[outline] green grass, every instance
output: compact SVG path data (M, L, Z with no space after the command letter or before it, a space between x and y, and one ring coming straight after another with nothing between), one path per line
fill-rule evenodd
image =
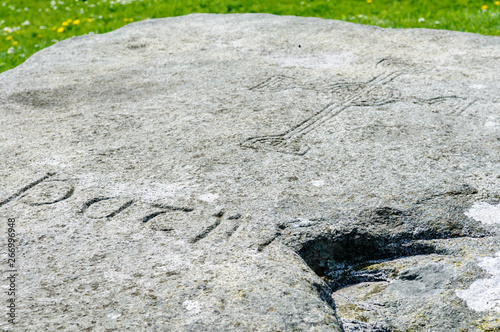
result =
M442 29L471 32L487 35L500 35L500 0L441 0L321 0L287 1L259 0L254 1L246 0L239 1L233 0L220 1L208 0L135 0L90 0L86 1L70 0L49 1L45 0L0 0L0 72L13 68L21 63L34 53L61 40L77 35L109 32L133 21L139 21L144 19L183 15L191 13L269 13L283 15L312 16L394 28L421 28Z

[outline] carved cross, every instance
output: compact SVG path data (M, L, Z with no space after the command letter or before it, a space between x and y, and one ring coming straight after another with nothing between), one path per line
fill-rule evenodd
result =
M321 109L319 112L287 130L283 133L251 137L242 142L241 146L249 148L276 151L289 154L302 155L307 154L309 147L305 143L301 142L301 138L320 127L329 120L347 109L354 107L379 106L399 101L408 101L419 104L432 104L442 102L448 100L454 100L450 113L451 114L459 115L475 101L453 95L449 96L443 96L427 99L418 98L414 97L410 98L402 98L396 89L383 87L405 73L397 70L396 72L386 73L375 77L367 82L359 83L342 83L330 85L329 88L349 87L354 89L354 92L349 95L341 103L332 101ZM283 76L274 76L259 84L250 89L260 91L278 87L283 79ZM303 88L311 88L306 86Z

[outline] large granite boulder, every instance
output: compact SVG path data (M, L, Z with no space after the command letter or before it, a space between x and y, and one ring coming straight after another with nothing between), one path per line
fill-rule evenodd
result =
M108 34L73 37L35 54L22 65L0 75L0 168L0 209L4 272L14 279L15 295L7 295L8 281L2 283L1 302L14 301L16 326L8 322L7 307L0 328L39 331L224 331L499 331L500 319L500 38L465 33L429 30L393 30L320 19L250 14L246 15L193 15L134 23ZM15 229L15 263L8 267L8 235Z

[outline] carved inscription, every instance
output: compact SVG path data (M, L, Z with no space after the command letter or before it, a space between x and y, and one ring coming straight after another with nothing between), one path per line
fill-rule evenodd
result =
M202 209L196 211L193 207L180 206L158 203L147 203L137 199L128 197L113 197L100 196L89 198L77 212L90 219L103 220L115 218L133 206L136 212L144 211L138 221L145 225L150 225L150 229L161 231L173 236L184 239L193 244L208 238L212 241L219 242L228 240L240 226L242 216L238 213L227 214L223 211L213 214L205 214ZM60 203L72 197L75 191L74 185L69 180L53 179L56 173L48 173L44 176L23 187L5 199L0 202L0 207L17 199L21 202L33 207ZM187 219L186 214L190 214Z
M12 201L17 198L30 189L42 182L48 179L56 174L57 173L50 172L46 174L46 175L39 179L29 184L18 190L18 191L7 198L1 201L0 202L0 207Z
M98 198L93 198L85 203L79 213L85 213L86 216L93 219L111 218L117 215L129 207L134 203L134 199L125 199L117 197L96 197Z
M282 133L251 137L241 143L241 147L274 151L290 154L303 155L307 153L309 148L301 139L310 132L315 130L345 110L355 107L377 107L400 101L412 102L421 105L429 105L446 102L450 104L447 108L449 115L460 115L476 101L454 95L448 96L441 96L428 99L415 97L403 98L398 90L388 84L405 73L398 71L380 75L366 82L338 83L317 87L322 90L327 90L331 92L332 102L326 105L314 115L301 122ZM261 83L249 89L253 91L274 91L289 87L291 84L302 89L315 89L310 84L296 85L290 77L279 75L267 79Z
M63 180L47 180L35 186L30 190L26 193L20 196L20 200L25 203L32 206L47 205L53 204L67 199L73 195L74 191L74 187L69 181Z

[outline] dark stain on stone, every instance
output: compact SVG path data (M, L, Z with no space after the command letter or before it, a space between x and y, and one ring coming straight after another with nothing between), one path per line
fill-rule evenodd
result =
M148 45L144 43L131 43L133 44L129 44L128 43L127 48L131 50L135 50L139 49L144 48Z
M75 85L68 85L56 88L50 89L26 90L18 92L12 94L7 98L11 101L24 105L31 106L39 108L46 108L48 109L57 106L59 107L64 105L66 100L75 93L76 89Z

